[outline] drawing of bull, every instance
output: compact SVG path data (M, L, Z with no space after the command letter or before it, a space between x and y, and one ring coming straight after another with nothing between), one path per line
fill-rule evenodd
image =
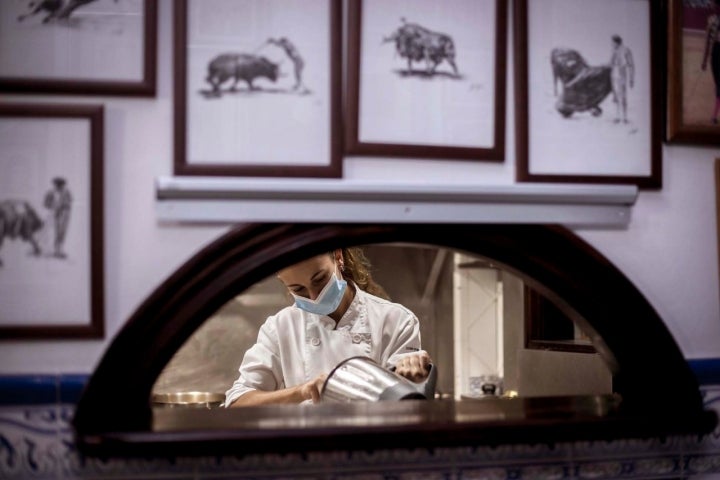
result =
M397 54L401 57L407 59L408 72L413 72L412 63L424 61L426 65L426 73L434 74L438 65L443 61L449 63L453 70L455 76L459 75L455 60L456 53L453 40L449 35L432 31L415 23L408 23L402 18L403 25L389 36L383 38L383 43L394 42Z
M47 23L53 20L67 20L75 10L87 4L94 2L96 0L41 0L28 3L29 12L18 17L17 21L23 21L25 18L36 15L44 11L49 13L44 19L43 17L42 23Z
M221 85L232 78L233 83L230 88L231 92L236 90L238 82L242 80L247 83L249 90L255 90L258 88L252 84L257 77L264 77L275 83L278 77L279 66L263 57L255 55L238 53L227 53L216 56L208 65L208 72L206 80L211 86L214 94L219 95Z
M561 48L554 48L551 53L551 65L553 77L553 94L558 97L558 80L562 86L562 90L556 103L555 107L562 116L566 118L577 112L590 111L593 116L599 116L602 112L600 105L612 90L611 77L611 69L610 65L590 66L576 50Z
M40 255L41 250L35 238L35 234L43 227L43 222L33 208L27 201L17 200L6 200L0 202L0 248L5 238L12 240L19 239L28 243L32 246L32 255ZM0 258L0 266L2 266L2 261Z

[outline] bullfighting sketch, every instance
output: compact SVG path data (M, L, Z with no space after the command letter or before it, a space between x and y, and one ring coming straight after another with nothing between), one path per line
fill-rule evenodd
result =
M18 16L17 20L21 22L27 18L40 14L47 11L47 15L43 18L42 23L46 23L57 20L67 20L75 10L97 0L41 0L39 1L31 1L28 5L28 13Z
M617 112L614 122L619 122L628 123L627 114L627 93L629 88L633 88L634 84L634 64L631 50L623 44L622 39L619 35L613 35L612 40L613 49L610 63L611 67L611 72L613 95L614 102L616 103Z
M602 112L600 105L612 91L611 70L609 65L590 66L582 56L576 50L561 48L554 48L551 53L551 62L553 78L553 93L558 97L555 107L562 116L567 118L576 113L589 111L593 116L599 116ZM559 93L557 86L559 81L562 87Z
M632 88L634 83L634 67L631 51L622 44L622 39L616 35L612 37L613 47L610 63L591 66L577 50L566 48L554 48L551 53L550 58L553 80L553 93L557 97L555 108L565 119L576 113L589 112L594 116L600 116L602 112L601 103L611 94L616 107L616 117L614 121L627 123L627 98L628 88ZM559 81L562 89L557 89Z
M396 54L407 60L407 74L413 74L413 62L425 62L425 72L418 72L430 76L435 75L440 64L444 61L451 65L453 77L459 77L459 72L455 61L456 55L455 46L452 37L444 33L435 32L415 23L408 23L405 18L401 18L403 25L390 35L382 39L382 43L394 42Z
M254 53L223 53L213 58L208 64L206 80L212 87L211 96L219 96L224 92L237 92L241 90L247 92L274 92L291 91L303 94L309 93L303 82L303 71L305 67L305 63L297 47L287 37L271 38L260 45L256 52L268 46L279 47L292 64L294 73L294 84L290 89L286 90L282 87L269 90L261 87L254 83L257 79L265 79L275 84L282 75L280 68L282 61L272 61L265 56ZM232 80L229 88L225 89L223 85ZM243 84L246 88L240 88Z
M267 44L277 46L281 48L292 62L294 66L294 71L295 83L292 90L299 90L303 88L302 73L305 64L297 49L292 42L285 37L282 37L278 39L271 38L267 40Z
M233 80L229 90L236 91L239 82L242 81L247 84L247 89L252 91L260 88L252 83L258 78L266 78L272 82L276 82L278 77L278 65L261 56L239 53L227 53L216 56L208 65L206 81L211 85L213 94L218 95L221 93L221 86L229 80Z
M66 180L60 176L53 179L54 187L46 193L44 200L44 205L46 209L50 210L52 216L54 229L53 256L65 259L66 255L63 251L63 246L65 239L70 216L70 210L72 201L72 197L69 190L66 185Z
M63 247L67 234L71 210L72 196L64 178L58 176L52 180L53 188L46 193L43 199L43 204L50 214L44 220L29 201L21 199L9 199L0 201L0 250L5 240L26 242L30 247L29 254L34 257L40 257L43 253L42 247L46 242L38 240L48 236L43 234L52 225L52 248L47 248L47 256L63 259L67 257ZM0 268L4 263L0 258Z
M35 237L39 230L43 227L43 223L36 211L29 202L22 200L5 200L0 202L0 249L6 239L23 241L29 244L31 248L30 254L38 257L41 253L41 249ZM2 259L0 259L0 268L3 264Z

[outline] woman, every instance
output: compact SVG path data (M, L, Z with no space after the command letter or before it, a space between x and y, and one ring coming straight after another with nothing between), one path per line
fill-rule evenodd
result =
M260 330L256 344L247 351L239 369L240 376L226 393L225 405L231 407L280 403L319 402L323 384L327 376L336 365L347 358L355 356L366 356L387 367L395 367L397 373L414 381L420 381L427 376L430 359L427 353L421 350L418 318L409 310L398 304L390 302L382 288L373 281L368 271L369 263L359 248L347 248L316 256L280 271L277 275L295 299L295 303L267 319Z
M710 59L711 69L715 86L715 98L714 111L711 120L712 124L717 124L720 111L720 0L714 0L713 4L713 13L708 16L707 22L705 48L701 67L704 72L707 69L708 59Z

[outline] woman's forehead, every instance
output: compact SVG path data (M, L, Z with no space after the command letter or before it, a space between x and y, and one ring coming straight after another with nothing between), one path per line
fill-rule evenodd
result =
M333 262L331 256L327 254L321 254L288 267L278 272L278 277L282 280L288 280L307 277L310 277L320 270L327 267L332 266Z

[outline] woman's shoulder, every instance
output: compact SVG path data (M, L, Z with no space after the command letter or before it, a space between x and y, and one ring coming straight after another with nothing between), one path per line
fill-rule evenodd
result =
M272 330L284 329L289 325L296 323L299 316L301 316L301 311L294 306L290 305L280 310L276 313L267 317L261 328Z
M389 313L393 313L399 316L406 317L415 317L415 314L409 309L403 305L374 295L361 290L365 302L368 308L380 310L387 314Z

